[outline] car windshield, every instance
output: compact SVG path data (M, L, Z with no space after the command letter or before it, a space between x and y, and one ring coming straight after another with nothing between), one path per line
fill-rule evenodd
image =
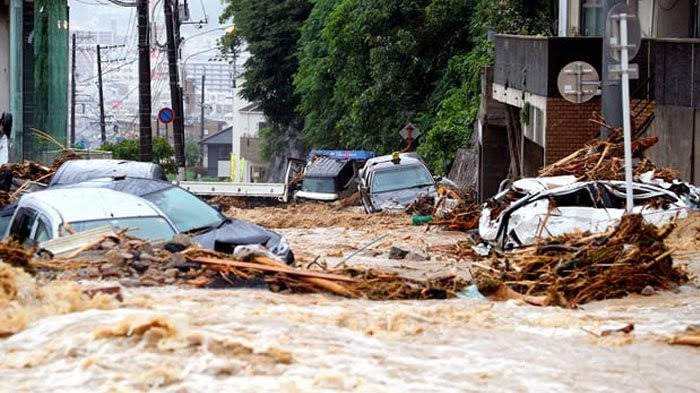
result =
M223 217L216 210L195 196L177 187L171 187L160 191L142 196L145 199L151 202L165 214L173 223L179 232L187 232L212 227L222 223Z
M336 193L335 180L334 178L309 177L305 177L302 184L302 190L307 192L328 193Z
M130 228L127 235L151 241L170 240L174 236L175 232L168 222L162 217L152 216L154 217L144 217L122 218L82 221L68 223L75 231L80 232L101 227L109 226L116 230Z
M374 174L374 178L372 186L372 193L379 193L411 188L422 186L428 186L433 185L433 180L430 173L423 166L417 165L405 166L394 169L379 171Z

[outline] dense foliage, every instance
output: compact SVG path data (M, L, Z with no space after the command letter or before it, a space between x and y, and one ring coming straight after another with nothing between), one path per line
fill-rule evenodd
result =
M167 173L177 174L177 166L174 160L174 149L165 137L153 137L153 152L154 162L160 164ZM134 139L124 139L116 143L107 143L99 149L112 152L113 159L119 159L139 161L139 141Z
M185 148L185 153L186 163L188 167L193 167L199 165L199 161L201 156L201 150L200 146L197 142L191 141L186 143Z
M290 132L290 124L303 125L303 137L308 146L316 148L361 148L387 153L400 148L401 142L398 132L408 121L416 124L425 132L418 150L437 173L444 173L458 148L468 144L479 107L480 81L483 69L492 62L491 43L486 39L488 27L501 33L546 34L553 30L554 0L375 0L295 0L285 1L261 0L229 0L223 21L233 17L237 27L235 34L227 38L229 50L234 50L242 38L252 56L245 66L243 95L250 101L260 102L272 125L264 134L265 139L271 140Z

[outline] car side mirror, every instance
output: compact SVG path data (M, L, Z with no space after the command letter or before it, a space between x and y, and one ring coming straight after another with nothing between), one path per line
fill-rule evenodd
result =
M443 177L441 176L433 176L433 180L436 182L438 182L442 181Z
M221 205L217 204L212 204L214 205L210 205L213 209L220 213L222 213L222 209Z

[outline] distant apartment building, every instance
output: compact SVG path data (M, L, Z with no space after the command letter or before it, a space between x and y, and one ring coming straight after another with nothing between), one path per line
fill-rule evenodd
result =
M184 65L185 80L192 80L195 85L200 86L202 75L206 75L205 79L206 91L221 93L226 92L230 93L233 88L234 67L228 63L218 62L197 62L191 61Z

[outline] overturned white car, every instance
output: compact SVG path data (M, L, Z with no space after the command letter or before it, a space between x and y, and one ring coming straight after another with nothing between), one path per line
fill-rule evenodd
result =
M487 204L482 213L479 224L479 233L482 238L505 249L535 244L538 238L546 238L576 231L602 232L617 224L625 211L626 183L621 181L600 181L578 182L568 176L552 178L522 179L516 182L507 190L500 192ZM634 207L632 212L643 216L645 220L656 225L662 225L677 217L682 218L686 217L689 209L686 201L682 199L675 193L655 185L634 183Z

